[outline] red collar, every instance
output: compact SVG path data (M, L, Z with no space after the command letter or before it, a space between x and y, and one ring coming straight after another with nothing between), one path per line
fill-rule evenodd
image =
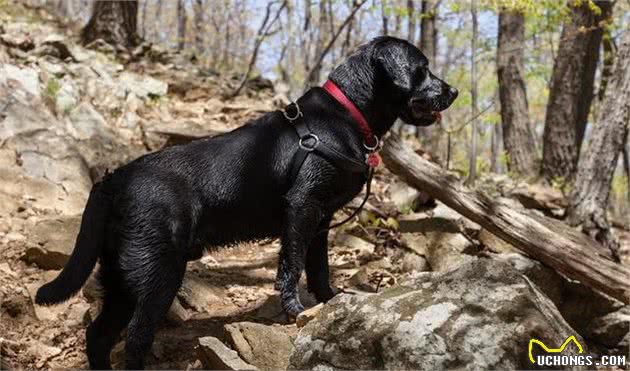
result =
M368 149L372 151L377 149L379 142L378 138L373 133L366 119L360 111L333 81L327 80L322 87L325 90L336 100L349 111L350 114L357 124L364 138L364 143Z

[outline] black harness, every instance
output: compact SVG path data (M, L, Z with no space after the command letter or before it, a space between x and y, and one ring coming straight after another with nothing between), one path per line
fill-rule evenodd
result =
M333 147L321 141L319 137L310 130L307 123L303 118L303 114L299 106L296 102L292 102L282 111L283 115L296 132L298 139L298 148L291 162L291 182L295 181L306 158L312 153L317 155L325 159L333 165L345 171L357 173L367 173L366 194L359 207L348 217L340 222L336 223L321 231L320 233L340 226L346 223L356 216L362 209L366 203L370 194L372 180L374 172L374 168L369 166L365 161L362 162L339 151ZM376 146L372 147L365 146L367 150L371 153L379 149L378 140Z

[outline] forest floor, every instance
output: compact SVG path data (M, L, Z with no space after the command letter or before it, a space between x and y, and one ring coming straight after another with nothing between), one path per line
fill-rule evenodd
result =
M89 48L78 47L76 35L44 14L24 9L0 15L0 84L11 84L14 78L20 85L13 91L0 92L0 107L7 105L0 114L7 127L0 127L0 234L0 354L3 368L31 369L86 368L84 329L98 311L98 289L90 282L80 294L60 306L44 308L32 304L37 287L56 276L72 248L81 209L90 185L103 171L149 151L197 137L231 130L266 112L281 107L284 100L262 79L255 79L238 99L227 101L220 96L238 82L195 67L188 59L149 46L138 49L134 55L123 55L100 44ZM278 240L241 244L212 251L198 261L189 263L184 284L166 322L161 326L146 366L150 368L186 369L203 367L198 360L198 338L208 336L226 340L225 324L247 321L265 324L294 338L300 329L282 313L274 283L279 246ZM443 231L453 243L465 238L466 250L458 255L502 250L495 239L487 238L480 227L465 221L451 210L428 200L396 179L384 168L379 169L368 208L357 221L331 233L330 260L334 287L374 292L393 285L414 272L434 270L446 257L418 248L415 232L427 220L456 220L463 232ZM490 176L479 186L520 201L526 206L533 203L546 212L563 212L563 196L556 191L515 182L504 176ZM84 151L80 162L64 162L77 153L66 154L60 143L69 143ZM630 233L621 229L623 262L630 265ZM121 367L122 343L113 352L114 365ZM302 288L302 301L308 306L316 305L312 297ZM8 102L22 101L27 103L8 109ZM29 160L32 151L46 156ZM50 136L36 137L42 131L51 131ZM122 88L130 79L134 85ZM42 127L31 126L42 121Z

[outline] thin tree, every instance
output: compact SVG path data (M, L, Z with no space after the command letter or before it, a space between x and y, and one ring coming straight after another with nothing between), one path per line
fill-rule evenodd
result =
M437 29L436 24L438 8L440 2L437 0L422 0L421 8L420 39L420 49L429 60L430 64L434 65L437 53Z
M89 21L83 29L81 33L81 39L83 44L87 44L99 38L110 44L128 48L133 47L139 44L140 38L137 33L137 22L138 4L137 0L97 0L94 5L91 17Z
M155 18L154 22L158 25L160 25L162 20L163 2L163 0L157 0L155 16ZM160 41L160 27L154 26L154 38L155 42Z
M560 178L569 182L575 171L594 93L594 79L604 27L611 14L614 3L608 0L588 1L567 0L571 18L565 22L561 35L561 41L554 64L545 121L545 128L543 138L543 155L541 173L549 181ZM595 3L598 8L593 10L590 3Z
M277 8L274 15L272 17L272 9L275 4L277 4L277 1L272 1L267 4L264 16L260 27L257 33L253 52L246 71L243 76L239 85L233 92L228 95L228 98L232 98L238 95L249 79L249 77L255 65L258 55L260 47L266 37L273 33L271 29L278 19L281 13L287 6L287 0L281 2L281 3Z
M416 21L415 8L414 0L407 0L407 5L408 27L408 32L407 39L410 43L415 44L416 25Z
M388 18L388 16L387 11L388 13L387 4L387 0L381 0L381 11L382 25L382 29L381 34L387 36L385 35L389 35Z
M185 48L186 40L186 33L187 17L185 0L178 0L177 3L177 49L181 51Z
M205 49L203 34L204 36L204 13L205 9L203 0L194 0L194 18L193 20L195 32L195 43L196 53L200 54L204 53Z
M501 8L499 15L497 58L497 69L499 88L499 96L501 104L501 115L504 146L507 154L507 163L509 171L518 175L531 176L536 173L536 148L534 134L532 130L529 116L527 95L525 82L523 78L524 68L525 26L525 15L517 9Z
M474 184L476 177L477 147L477 126L478 106L477 99L478 91L476 71L476 64L478 28L477 10L476 5L476 0L471 0L471 9L470 9L472 21L471 52L470 56L471 70L471 106L473 118L471 124L471 140L469 150L469 172L467 182L469 184Z
M141 26L141 34L142 38L146 38L146 32L147 16L148 0L144 0L143 4L142 5L142 12L141 17L142 21Z
M422 0L421 7L420 30L420 35L419 48L428 59L430 66L434 67L437 54L437 16L439 4L439 0ZM441 132L437 126L422 128L416 128L416 137L422 142L428 144L428 153L436 154ZM429 138L428 142L425 138Z
M570 199L570 204L567 211L569 224L580 227L582 231L609 248L616 255L619 245L611 230L607 217L607 210L612 180L617 164L619 156L623 151L628 139L628 135L630 124L630 68L630 32L626 32L619 48L615 64L596 124L593 129L587 150L588 156L584 156L580 161L574 186Z
M317 72L320 69L324 59L327 55L331 49L337 39L344 29L350 22L354 17L359 10L368 0L356 0L353 4L353 8L351 9L350 13L338 28L326 46L317 58L315 63L308 72L306 82L307 86L310 82L314 81L314 77Z

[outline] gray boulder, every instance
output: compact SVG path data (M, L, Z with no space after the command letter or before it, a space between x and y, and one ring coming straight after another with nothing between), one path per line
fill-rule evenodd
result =
M552 302L540 292L532 282L508 264L487 259L480 259L463 264L457 269L443 273L421 273L406 282L377 294L339 295L327 304L319 315L301 330L295 342L295 349L290 358L290 369L401 369L434 370L467 369L473 370L533 368L527 352L529 340L534 337L554 346L559 346L568 337L576 334L561 316Z

